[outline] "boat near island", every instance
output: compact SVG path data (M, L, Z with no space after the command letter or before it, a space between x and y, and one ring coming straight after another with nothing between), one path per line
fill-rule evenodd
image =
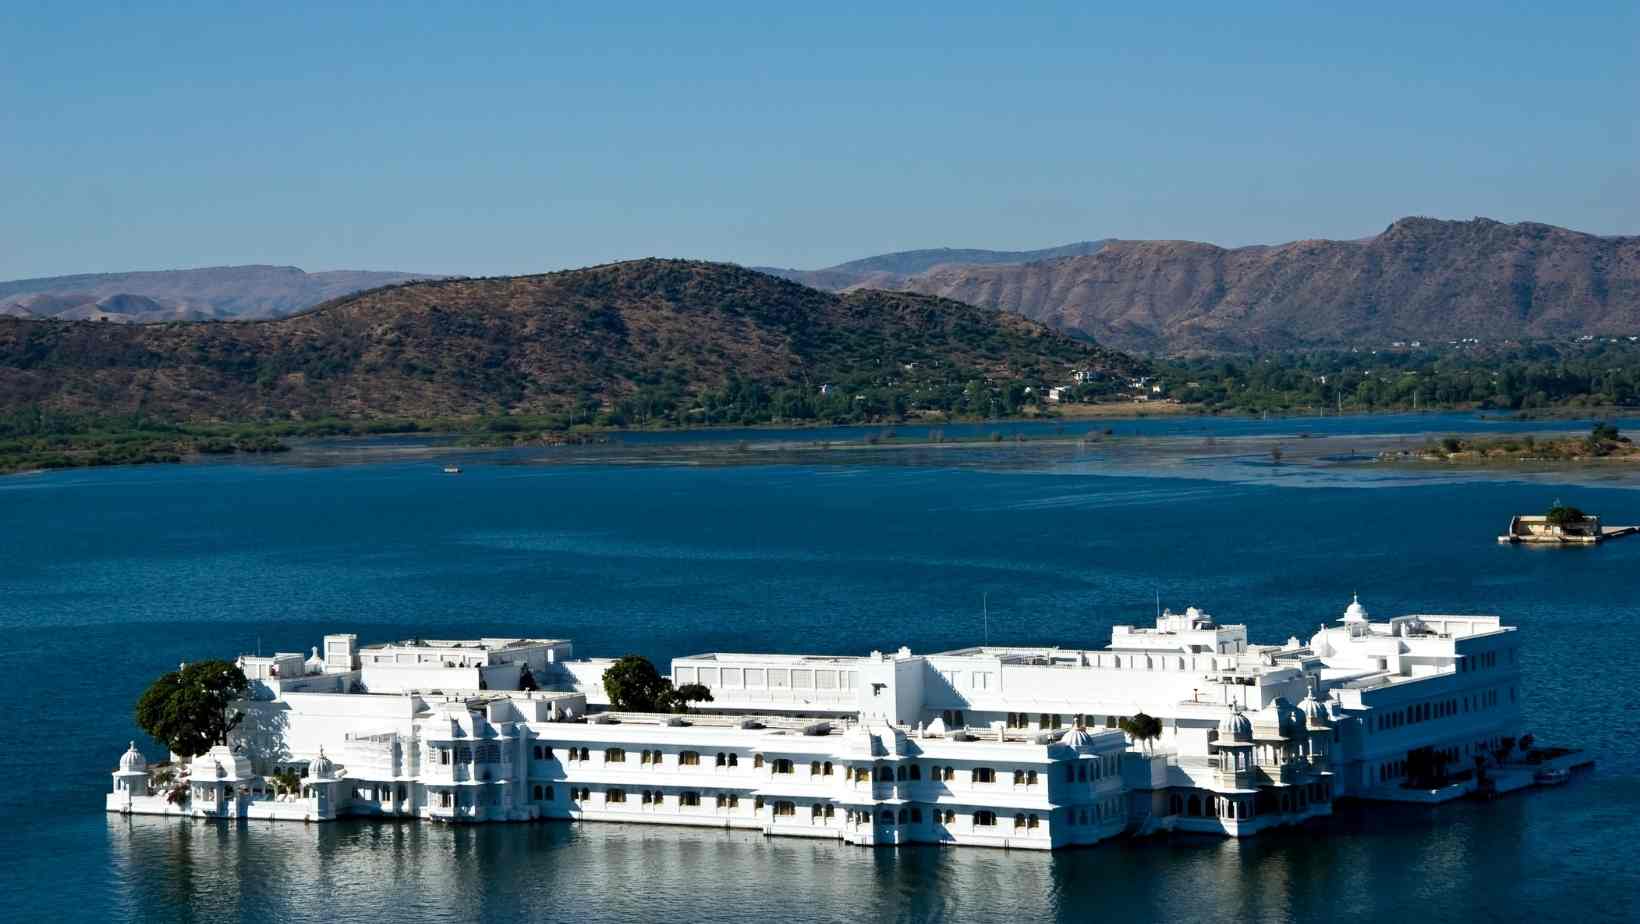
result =
M1197 608L1159 614L1152 626L1116 625L1103 649L984 645L924 655L905 648L853 656L716 652L674 659L669 679L710 693L687 714L614 712L603 681L612 659L575 659L570 641L547 638L414 639L360 647L354 634L328 634L313 652L238 657L251 687L229 741L189 760L152 767L134 745L120 758L105 808L114 813L323 822L346 816L474 823L549 819L731 828L865 845L940 844L1046 850L1089 844L1127 833L1180 831L1241 837L1331 814L1343 799L1431 803L1551 781L1540 774L1588 762L1578 751L1534 748L1521 732L1520 633L1493 615L1410 615L1374 622L1356 599L1334 624L1273 644L1252 644L1243 625L1224 625Z

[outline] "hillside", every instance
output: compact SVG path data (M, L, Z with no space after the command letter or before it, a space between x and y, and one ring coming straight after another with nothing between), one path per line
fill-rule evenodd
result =
M803 270L760 266L754 269L817 288L838 291L861 287L874 288L904 288L911 277L941 266L1016 264L1062 257L1087 255L1096 252L1104 243L1100 241L1084 241L1041 250L1021 251L940 248L905 251L869 257L817 270Z
M1529 338L1640 332L1640 237L1601 237L1535 223L1505 224L1485 219L1459 222L1410 217L1396 222L1378 236L1356 241L1307 240L1280 245L1228 249L1201 243L1171 241L1109 241L1093 254L1016 265L942 266L879 287L919 292L1012 311L1067 331L1079 331L1120 349L1184 352L1306 348L1320 346L1380 346L1406 339Z
M1017 316L922 295L868 291L836 296L727 264L642 260L545 275L418 282L347 296L292 317L267 321L194 324L126 325L0 319L0 414L34 406L70 413L148 415L178 421L414 417L564 412L641 397L681 403L737 381L813 394L827 383L894 384L904 389L956 387L979 376L1013 380L1063 381L1073 366L1125 373L1136 367L1130 358L1058 334Z
M266 318L290 314L338 297L379 286L432 277L422 274L344 270L310 274L290 266L236 266L193 269L62 276L0 282L0 316L139 322L228 318Z

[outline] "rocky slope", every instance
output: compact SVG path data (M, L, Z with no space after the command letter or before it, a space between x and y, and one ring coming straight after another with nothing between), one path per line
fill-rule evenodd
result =
M544 275L417 282L348 296L291 317L270 321L140 325L0 319L0 413L34 406L81 413L143 413L175 420L259 420L330 416L372 418L555 412L593 400L607 406L648 386L696 394L733 380L806 387L863 376L945 382L976 376L1062 381L1072 366L1126 373L1136 367L1128 357L1067 337L1021 317L928 296L870 291L836 295L725 264L643 260Z
M1457 222L1411 217L1394 223L1378 236L1356 241L1311 240L1233 249L1182 241L1109 241L1093 254L1016 265L942 266L879 287L925 293L1012 311L1067 331L1082 332L1120 349L1178 352L1232 351L1330 346L1385 346L1394 340L1553 337L1584 334L1627 334L1640 331L1640 237L1602 237L1535 223L1506 224L1484 219Z
M869 257L818 270L803 270L760 266L754 269L817 288L835 291L859 288L904 289L911 278L938 267L953 266L1014 264L1095 253L1103 245L1103 241L1084 241L1041 250L1027 251L1008 251L942 248L905 251Z

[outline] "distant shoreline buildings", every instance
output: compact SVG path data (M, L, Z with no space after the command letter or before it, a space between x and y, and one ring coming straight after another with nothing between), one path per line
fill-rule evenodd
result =
M1579 760L1577 752L1539 751L1521 736L1519 634L1494 616L1405 616L1374 623L1357 600L1335 624L1273 646L1250 644L1244 625L1221 625L1204 612L1162 613L1153 627L1116 626L1106 649L979 647L919 656L906 649L856 657L717 653L674 659L672 680L710 688L714 699L688 715L611 713L601 682L609 659L575 660L569 641L528 639L422 640L359 647L355 635L326 635L322 653L240 657L252 693L231 740L181 767L151 768L134 746L121 757L106 808L118 813L308 821L369 817L475 822L564 819L739 828L867 845L925 843L1046 849L1093 843L1119 834L1175 830L1241 836L1331 813L1338 798L1429 802L1530 785L1541 772ZM1158 720L1154 739L1138 740L1121 729L1140 713Z

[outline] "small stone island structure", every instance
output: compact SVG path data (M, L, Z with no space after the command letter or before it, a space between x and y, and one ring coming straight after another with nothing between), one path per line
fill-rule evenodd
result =
M1337 624L1277 645L1251 645L1243 625L1222 625L1198 609L1160 615L1153 627L1116 626L1106 649L979 647L919 656L907 649L858 657L717 653L675 659L672 680L709 687L714 699L688 715L611 713L600 681L610 660L575 660L568 641L531 639L415 640L360 648L354 635L326 635L323 653L240 657L251 693L231 740L181 766L152 770L134 746L121 757L106 804L109 812L320 822L344 816L471 822L567 819L734 828L868 845L928 843L1046 849L1093 843L1122 833L1179 830L1240 836L1330 813L1337 798L1442 801L1482 787L1530 786L1535 772L1576 760L1576 754L1521 748L1518 633L1494 616L1404 616L1377 623L1354 601ZM1159 719L1152 739L1136 740L1121 729L1140 713Z
M1500 543L1552 544L1591 545L1640 532L1640 527L1630 526L1604 527L1599 516L1586 514L1572 519L1561 519L1543 515L1516 515L1511 518L1507 532L1497 538Z

